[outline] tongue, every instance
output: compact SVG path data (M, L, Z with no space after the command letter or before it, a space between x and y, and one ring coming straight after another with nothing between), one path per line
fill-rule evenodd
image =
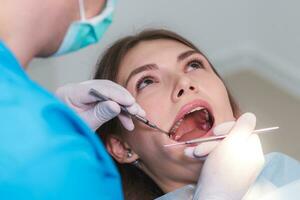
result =
M203 137L206 137L206 134L207 132L196 128L196 129L193 130L187 133L186 133L180 137L177 141L181 142L190 140Z
M210 126L208 122L206 121L205 114L203 111L196 111L186 116L185 117L183 121L177 130L175 134L175 135L174 139L178 141L184 141L192 139L201 137L205 135L210 128Z

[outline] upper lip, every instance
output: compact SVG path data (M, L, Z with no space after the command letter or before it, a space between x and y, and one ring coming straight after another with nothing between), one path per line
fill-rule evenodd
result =
M200 99L196 99L188 103L183 106L182 106L174 120L170 129L171 132L172 127L176 124L178 120L182 119L185 115L194 109L198 107L202 107L206 108L209 112L209 113L213 114L212 109L212 108L208 102L204 100Z

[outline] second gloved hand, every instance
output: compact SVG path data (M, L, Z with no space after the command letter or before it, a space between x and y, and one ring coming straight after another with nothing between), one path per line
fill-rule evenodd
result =
M124 105L131 114L137 114L144 117L145 116L145 112L136 102L134 98L126 89L119 85L111 81L107 80L92 80L79 83L69 84L59 88L56 92L56 95L62 100L71 108L77 112L83 120L87 122L90 127L94 130L98 128L103 124L108 121L117 116L125 128L130 131L134 129L134 125L132 120L130 116L122 114L119 104ZM91 88L96 90L105 96L113 100L114 101L108 101L100 102L94 97L89 94Z
M203 165L197 186L196 192L193 200L200 200L204 199L209 200L240 200L245 194L260 172L263 166L264 158L259 138L256 134L252 134L255 127L256 121L255 115L250 113L246 113L239 118L226 138L222 140L208 156Z

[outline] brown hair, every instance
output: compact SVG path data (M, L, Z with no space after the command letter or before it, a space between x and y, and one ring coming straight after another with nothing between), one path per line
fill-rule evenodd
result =
M122 60L130 49L134 48L139 42L160 39L165 39L177 41L201 53L208 61L219 78L222 80L221 78L210 62L202 52L194 45L189 41L177 34L171 31L160 29L152 29L143 31L135 35L125 37L115 42L111 47L107 49L99 60L96 66L97 70L94 77L96 79L107 79L112 81L116 81L117 76L120 64ZM122 182L125 198L127 200L144 199L142 200L154 199L164 194L163 192L151 178L138 168L130 164L121 164L116 162L122 178ZM97 131L97 133L105 144L110 134L111 135L120 133L124 131L119 121L115 118L101 126ZM231 106L235 117L239 117L239 109L227 88L227 90Z

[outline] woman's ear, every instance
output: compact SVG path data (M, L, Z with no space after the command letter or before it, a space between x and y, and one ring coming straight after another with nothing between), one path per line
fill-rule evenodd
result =
M115 136L111 136L107 138L106 147L111 156L118 162L121 163L132 163L138 159L139 157L129 146L126 142L122 141L119 137Z

